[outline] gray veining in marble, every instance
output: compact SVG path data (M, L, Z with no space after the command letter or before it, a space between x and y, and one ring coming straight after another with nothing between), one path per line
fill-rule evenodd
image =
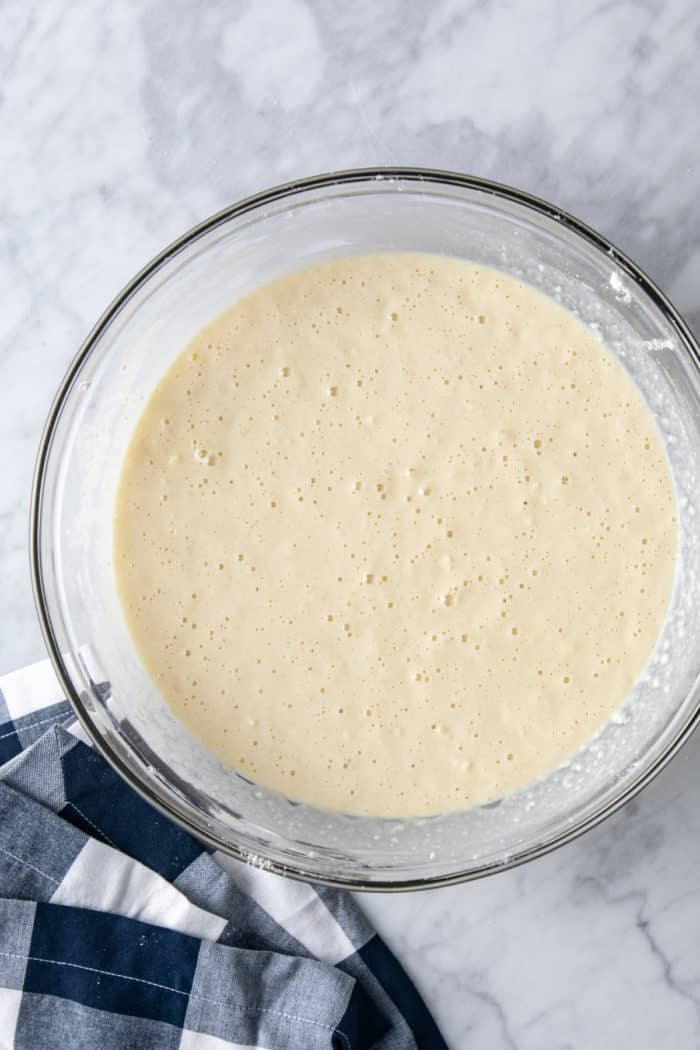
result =
M31 600L26 545L30 475L42 422L64 370L92 323L124 282L155 252L191 224L239 197L285 180L335 167L410 164L459 169L514 184L556 202L604 232L659 281L696 329L700 331L700 8L695 0L620 0L561 3L556 0L448 0L342 4L326 0L226 3L154 0L116 5L4 0L0 46L0 349L3 410L0 416L0 625L0 672L44 655ZM375 922L406 960L454 1047L541 1050L700 1047L700 883L698 740L634 803L605 825L556 854L513 872L464 887L366 902Z

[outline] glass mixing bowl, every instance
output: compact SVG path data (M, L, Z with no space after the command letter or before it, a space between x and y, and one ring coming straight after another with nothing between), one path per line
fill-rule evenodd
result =
M695 522L700 502L700 350L673 306L637 267L599 235L546 203L515 190L459 174L409 169L343 172L289 184L238 203L191 230L150 263L116 298L83 344L53 404L39 452L33 500L31 550L36 601L51 659L82 724L105 757L148 801L212 847L280 873L340 886L386 890L446 884L501 870L537 856L569 840L614 811L650 780L688 737L698 717L698 671L700 667L700 561ZM547 293L597 331L635 380L653 412L671 464L679 517L679 555L674 591L661 636L644 673L616 715L571 760L540 781L493 803L429 818L397 820L342 815L295 803L224 767L174 718L140 663L123 620L114 581L110 538L115 488L126 443L149 394L175 356L204 324L246 292L292 269L345 254L403 250L433 252L477 261L500 269Z

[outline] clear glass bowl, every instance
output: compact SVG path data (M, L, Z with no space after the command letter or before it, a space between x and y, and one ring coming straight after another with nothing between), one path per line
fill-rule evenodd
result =
M51 410L38 457L33 504L31 548L37 606L53 663L83 725L99 749L125 779L151 803L213 847L283 874L366 890L413 888L469 879L521 863L566 842L614 811L655 775L689 735L698 717L700 565L695 523L700 501L700 352L689 331L667 299L635 265L600 236L544 202L507 187L452 173L409 169L336 173L282 186L232 206L190 231L149 264L113 302L80 349ZM653 411L671 463L679 512L679 557L675 588L662 635L646 670L616 716L566 764L525 789L490 804L428 818L401 820L346 816L294 803L227 769L176 721L141 666L127 631L116 594L111 556L111 528L115 487L126 443L151 389L191 336L238 297L291 269L345 254L388 250L432 252L479 261L523 279L568 307L599 332L636 381Z

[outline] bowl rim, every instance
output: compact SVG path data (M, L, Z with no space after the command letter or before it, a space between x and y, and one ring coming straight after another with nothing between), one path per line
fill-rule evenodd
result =
M700 346L677 309L649 276L621 250L587 224L543 199L503 183L454 171L416 167L372 167L333 171L287 182L244 198L222 209L186 231L141 268L112 300L81 344L53 399L38 447L31 490L29 549L32 586L40 626L53 668L78 719L93 745L135 792L156 809L206 845L244 862L256 864L270 872L301 881L357 891L396 892L455 885L519 866L571 842L615 813L656 777L689 738L700 721L700 695L685 722L654 763L586 817L533 846L520 848L504 859L449 873L365 881L359 877L319 875L300 864L282 863L257 845L253 851L215 834L204 819L198 821L178 808L175 797L158 793L157 785L145 784L99 732L69 674L54 631L44 587L44 570L41 554L42 510L47 467L55 432L74 379L110 324L132 297L172 258L214 229L235 218L278 201L311 191L374 181L401 181L426 186L450 186L473 191L524 207L562 227L607 256L648 297L677 334L700 372Z

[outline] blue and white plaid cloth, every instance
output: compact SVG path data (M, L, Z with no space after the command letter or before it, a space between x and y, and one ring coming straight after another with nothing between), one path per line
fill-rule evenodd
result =
M0 1049L25 1050L350 1050L447 1050L414 985L346 893L286 880L209 851L153 809L125 784L88 743L48 664L43 662L0 679Z

